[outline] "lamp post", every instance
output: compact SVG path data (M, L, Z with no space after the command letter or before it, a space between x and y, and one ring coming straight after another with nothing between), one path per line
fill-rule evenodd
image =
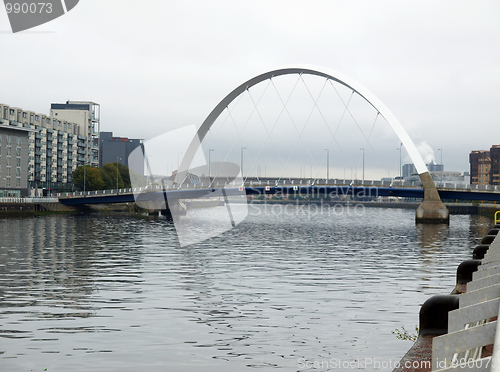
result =
M327 175L326 179L328 183L329 177L329 149L324 149L327 153Z
M362 184L364 184L365 176L365 150L364 148L360 148L361 151L362 149Z
M84 185L83 189L84 195L85 197L86 187L86 164L84 164Z
M117 162L116 166L117 171L116 176L116 185L117 195L118 193L118 184L119 176L118 178L119 174L119 160L120 160L122 159L117 156Z
M211 183L211 152L215 150L213 149L209 149L208 152L208 171L209 183Z
M402 182L402 151L401 153L402 147L402 142L400 143L399 152L399 174L400 182Z
M240 165L241 175L243 179L243 160L244 150L247 148L243 146L241 148L241 156L240 163L241 163Z
M483 150L483 159L481 171L481 176L482 174L481 180L481 184L487 185L486 184L486 176L485 159L485 153Z
M444 169L443 164L443 150L444 149L440 148L437 150L440 151L440 155L441 155L440 159L441 171L441 182L443 185L443 167Z

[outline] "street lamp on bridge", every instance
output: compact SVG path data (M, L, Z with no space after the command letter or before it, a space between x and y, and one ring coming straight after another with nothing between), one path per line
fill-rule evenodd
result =
M119 158L117 155L117 166L116 181L116 185L117 195L118 193L118 180L119 178L118 179L119 172L118 174L119 170L119 160L122 160L122 158Z
M403 145L401 141L399 148L399 179L401 183L402 181L402 158L401 154L402 146Z
M241 152L240 167L242 179L244 179L243 174L243 164L244 150L247 148L243 146L241 148Z
M440 148L437 150L440 151L440 155L441 155L440 159L441 171L441 183L443 183L443 167L444 169L443 162L443 150L444 149Z
M209 183L211 183L211 152L215 150L213 149L209 149L208 152L208 173Z
M362 149L362 184L364 184L365 176L365 148L360 148L361 151Z
M329 149L324 149L327 153L327 174L326 179L328 183L329 175Z

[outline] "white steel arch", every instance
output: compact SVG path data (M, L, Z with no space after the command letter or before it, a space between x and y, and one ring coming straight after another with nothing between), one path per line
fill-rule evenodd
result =
M282 75L299 74L306 74L320 76L337 82L347 87L355 92L362 97L382 115L392 128L406 149L419 175L428 172L426 165L414 143L398 120L378 98L366 88L352 78L333 70L321 67L311 66L298 66L294 67L287 67L274 70L261 74L250 79L237 87L223 99L219 103L206 118L198 130L197 135L192 141L187 150L181 162L179 176L183 179L187 170L188 170L199 147L204 138L213 124L219 116L233 100L248 89L257 84L268 79Z

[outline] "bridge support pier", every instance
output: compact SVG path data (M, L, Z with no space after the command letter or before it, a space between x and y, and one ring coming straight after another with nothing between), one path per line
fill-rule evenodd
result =
M444 223L449 224L449 212L446 206L442 202L434 182L429 172L426 172L419 174L424 190L424 200L418 207L416 211L416 223Z

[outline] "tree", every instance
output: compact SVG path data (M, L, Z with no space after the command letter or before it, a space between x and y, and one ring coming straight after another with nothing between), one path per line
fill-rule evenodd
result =
M91 167L90 165L82 166L79 167L72 173L73 183L76 188L83 191L84 187L84 177L86 182L85 189L86 191L110 189L117 189L117 175L118 177L118 189L131 188L131 183L129 169L124 164L114 162L116 163L106 163L100 168ZM140 180L142 177L134 175L136 177Z
M88 165L77 167L75 171L72 174L73 183L76 188L82 191L85 189L85 191L102 190L105 184L102 178L100 170L97 168ZM85 181L85 187L83 186Z
M128 167L120 163L114 162L116 163L107 163L103 165L100 169L102 178L105 184L105 189L117 189L117 176L118 178L118 189L126 188L130 188L131 186L129 171Z

